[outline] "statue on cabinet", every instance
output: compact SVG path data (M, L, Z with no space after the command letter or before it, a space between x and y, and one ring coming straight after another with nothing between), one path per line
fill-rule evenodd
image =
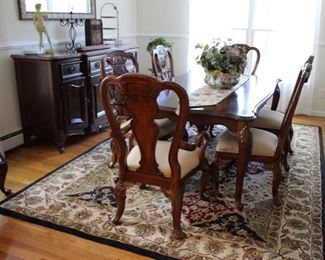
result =
M34 25L39 35L39 51L40 53L44 53L43 34L43 32L46 36L49 44L50 50L47 52L52 53L53 53L53 49L52 47L50 38L46 28L44 24L44 18L48 17L44 13L40 11L41 9L41 4L39 3L35 5L35 7L36 11L33 19Z

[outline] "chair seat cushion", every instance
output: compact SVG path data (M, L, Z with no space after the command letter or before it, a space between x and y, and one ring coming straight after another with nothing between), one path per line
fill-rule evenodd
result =
M271 157L274 155L277 145L278 139L276 135L270 132L261 129L251 128L252 140L252 146L251 153L252 155L267 156ZM225 130L222 134L217 144L216 149L217 152L224 152L238 154L239 150L237 139L233 136L229 130Z
M193 151L189 151L180 149L178 152L178 160L181 167L181 179L188 174L188 173L199 165L199 157L201 150L200 148L197 148ZM171 170L168 159L169 151L172 142L164 141L158 141L157 144L155 153L157 162L159 164L158 169L162 172L164 177L171 178ZM139 168L140 154L139 147L135 146L130 152L127 158L127 164L129 169L133 171L137 170Z
M252 123L252 127L258 128L271 129L280 129L284 116L284 114L280 112L276 111L266 108L262 108L259 112L257 116L257 119Z

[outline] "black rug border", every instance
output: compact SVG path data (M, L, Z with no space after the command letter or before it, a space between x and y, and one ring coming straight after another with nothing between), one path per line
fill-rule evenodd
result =
M102 238L67 227L61 226L48 221L38 219L31 217L6 209L0 207L0 213L7 216L16 218L24 221L36 224L56 230L60 231L80 237L86 239L115 247L120 249L125 250L145 256L152 257L156 259L178 259L151 251L138 247L110 239ZM325 235L325 179L324 156L324 152L322 130L319 126L310 125L296 124L297 125L307 126L314 127L318 128L319 139L320 157L321 184L322 202L322 223L323 245L323 257L325 260L325 245L324 241ZM79 155L60 166L55 169L37 180L28 185L24 188L13 194L9 196L0 202L0 206L7 201L17 196L24 191L30 187L44 179L56 171L87 153L93 150L106 141L111 140L108 138L88 149Z
M32 217L7 209L0 207L0 214L15 218L31 223L50 228L55 230L60 231L86 239L103 244L109 245L114 247L141 255L150 257L156 259L168 259L173 260L178 258L170 257L162 254L145 249L139 247L124 243L118 241L105 238L98 237L75 229L55 224L49 221L39 219ZM88 149L79 155L70 160L38 179L33 182L17 192L10 195L6 198L0 202L0 206L7 201L17 196L32 186L36 184L63 167L93 150L103 143L110 140L112 138L107 138Z
M325 245L324 241L325 235L325 174L324 157L324 153L323 140L322 131L321 127L318 127L319 136L320 148L320 158L321 176L321 190L322 200L322 224L323 242L323 259L325 259Z

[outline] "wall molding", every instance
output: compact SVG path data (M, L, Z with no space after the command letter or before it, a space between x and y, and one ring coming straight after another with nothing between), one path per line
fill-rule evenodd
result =
M11 42L7 43L4 45L0 45L0 51L8 51L26 49L34 49L38 47L38 43L34 41L29 41L27 42L18 42L20 43L15 42ZM65 47L66 43L70 42L68 41L55 41L57 42L52 42L52 45L54 49L58 48L59 47ZM121 40L125 39L134 38L138 37L137 34L127 34L119 36ZM78 42L82 44L85 44L85 40L84 37L78 37L80 38L76 38L75 42Z
M316 110L311 112L311 116L324 117L325 117L325 111L318 111Z
M160 37L176 39L184 39L188 40L189 39L189 35L185 34L170 34L158 33L152 34L154 33L141 33L136 35L138 36L136 37L141 38L151 38Z

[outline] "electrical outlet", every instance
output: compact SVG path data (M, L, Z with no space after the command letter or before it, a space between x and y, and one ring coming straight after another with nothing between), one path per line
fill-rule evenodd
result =
M319 94L320 98L325 98L325 88L323 88L319 90Z

